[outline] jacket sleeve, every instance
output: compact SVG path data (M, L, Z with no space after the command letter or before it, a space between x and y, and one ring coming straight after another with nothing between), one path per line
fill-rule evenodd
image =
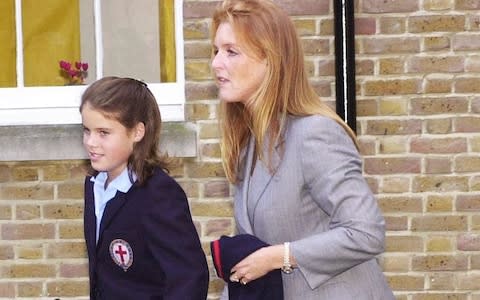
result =
M350 268L373 258L384 250L385 229L383 216L371 191L362 174L361 160L354 144L344 129L332 119L318 116L314 116L305 119L301 139L298 150L300 154L305 186L310 196L325 213L329 217L328 230L310 236L291 243L291 249L301 271L312 289L317 287L329 279L345 271Z
M145 219L144 224L146 230L145 235L147 246L165 274L165 286L163 300L191 299L205 300L207 296L209 279L208 268L205 255L202 249L198 235L192 220L186 196L181 187L165 173L163 179L156 183L154 205Z

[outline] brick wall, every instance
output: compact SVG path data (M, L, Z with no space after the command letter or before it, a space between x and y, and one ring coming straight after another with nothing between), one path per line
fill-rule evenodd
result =
M480 1L466 0L356 0L357 100L358 132L364 159L364 173L377 197L387 222L387 252L379 258L398 300L480 300L480 116L480 33ZM83 160L53 161L0 162L0 299L87 299L88 285L85 250L82 231L83 187ZM182 159L181 165L172 172L187 192L196 224L208 255L208 242L224 234L233 234L231 190L224 176L220 160L216 114L218 102L209 69L209 17L217 1L187 0L184 4L184 18L187 118L197 129L197 157ZM289 10L303 39L312 82L325 101L334 102L334 65L332 1L316 0L277 0ZM217 299L222 283L211 268L210 299Z

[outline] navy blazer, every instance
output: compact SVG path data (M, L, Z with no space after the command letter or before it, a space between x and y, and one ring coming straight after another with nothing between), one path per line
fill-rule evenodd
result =
M144 186L134 184L127 193L118 192L107 204L101 222L98 244L95 243L96 222L94 203L93 183L88 176L85 181L85 198L84 229L89 261L90 293L91 300L131 299L138 300L175 300L182 299L203 300L207 297L209 278L207 262L196 230L193 223L185 193L178 183L163 171L157 168L153 176L149 178Z
M246 234L242 234L231 237L222 235L219 239L215 240L210 243L211 253L213 263L218 276L224 280L228 286L228 292L229 300L283 300L283 292L282 277L280 269L276 269L269 272L263 276L244 285L238 282L234 282L230 281L230 270L239 262L246 257L260 248L270 246L253 235Z

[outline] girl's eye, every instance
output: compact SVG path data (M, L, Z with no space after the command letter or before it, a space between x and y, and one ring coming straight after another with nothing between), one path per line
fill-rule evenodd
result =
M99 132L101 136L105 136L109 134L109 132L103 130Z
M90 130L89 129L84 127L83 129L83 133L86 134L90 134Z
M234 56L238 54L237 52L231 49L227 50L228 55L230 56Z
M216 56L218 53L219 52L218 49L214 49L213 52L214 55Z

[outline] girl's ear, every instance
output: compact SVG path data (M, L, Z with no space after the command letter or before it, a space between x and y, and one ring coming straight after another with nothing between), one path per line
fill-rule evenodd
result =
M145 126L143 122L139 122L135 127L134 130L134 142L138 142L142 140L145 134Z

